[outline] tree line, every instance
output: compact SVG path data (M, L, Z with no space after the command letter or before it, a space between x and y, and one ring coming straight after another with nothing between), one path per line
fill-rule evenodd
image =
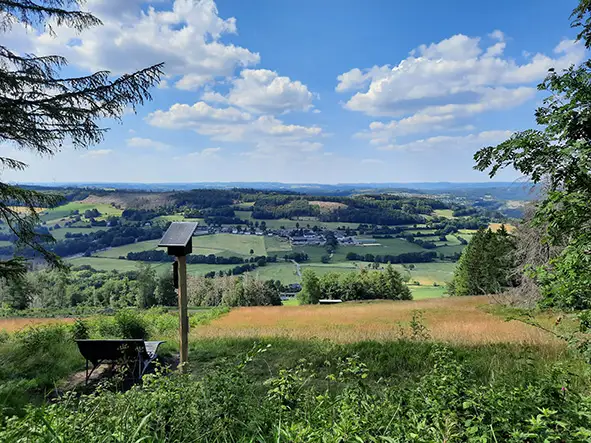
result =
M320 277L311 269L305 269L302 275L302 289L297 296L301 304L317 304L321 299L340 300L344 301L382 299L395 300L409 300L413 298L411 292L404 282L401 274L388 264L384 271L370 271L363 269L359 272L352 272L344 274L334 273L328 273Z
M403 253L396 255L388 255L360 254L350 252L346 255L346 259L350 261L357 261L385 263L399 264L408 263L425 263L434 261L437 257L437 253L433 251L423 251L421 252L413 252Z

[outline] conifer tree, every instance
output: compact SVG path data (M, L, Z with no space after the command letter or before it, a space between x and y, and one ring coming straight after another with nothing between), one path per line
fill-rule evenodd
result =
M99 124L102 118L120 118L125 110L142 104L151 99L149 89L160 81L163 64L158 64L112 80L107 70L80 77L66 77L58 75L68 60L58 55L38 56L31 54L19 54L0 44L0 142L3 146L14 147L46 156L56 154L68 140L76 148L86 148L102 141L106 129ZM51 236L38 235L34 229L40 220L35 208L56 206L60 201L60 196L12 185L0 180L0 218L18 238L17 246L27 246L33 248L50 264L57 267L63 267L59 257L47 250L43 243L52 240ZM83 0L0 0L0 33L10 32L16 23L54 33L57 27L64 26L80 31L90 27L101 25L101 21L90 13L81 11L80 6ZM22 258L16 257L6 261L0 261L0 277L12 278L24 275L26 271L26 263ZM22 171L28 165L16 159L0 155L0 167ZM14 210L14 206L25 208L25 212Z

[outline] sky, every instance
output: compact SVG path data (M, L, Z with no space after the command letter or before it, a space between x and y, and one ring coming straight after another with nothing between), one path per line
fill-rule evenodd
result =
M41 157L5 144L0 146L1 153L28 163L26 171L0 170L0 179L15 182L190 182L273 181L291 183L435 182L486 182L489 176L473 169L473 155L479 148L504 142L513 132L535 127L533 112L545 96L535 88L551 66L559 70L589 58L583 45L574 41L576 33L568 24L576 0L419 1L363 0L87 0L84 8L100 18L104 25L80 32L57 27L55 35L17 25L2 36L3 44L20 53L61 54L70 61L63 75L81 75L100 70L111 70L113 78L164 61L165 76L152 93L154 100L124 115L121 122L106 120L100 123L109 129L103 142L86 150L74 150L67 141L55 157ZM515 171L506 170L494 180L511 181L521 178Z

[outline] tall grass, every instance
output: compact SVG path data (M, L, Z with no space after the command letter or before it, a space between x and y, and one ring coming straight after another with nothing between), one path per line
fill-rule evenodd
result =
M294 366L280 368L261 379L249 367L267 358L270 351L264 346L221 363L197 379L189 375L147 376L143 384L123 393L104 390L80 398L70 397L41 409L30 409L23 418L10 420L0 431L0 442L58 441L77 442L158 442L171 441L194 442L390 442L543 442L556 441L583 442L591 439L591 397L571 383L568 371L558 366L546 368L529 381L507 378L492 384L482 383L467 362L461 361L452 349L433 345L426 355L430 367L424 373L402 383L378 378L360 354L329 358L320 365L308 359L300 359ZM317 373L319 368L326 368L322 374Z
M31 402L40 403L59 388L63 381L73 373L84 369L84 360L80 354L74 339L79 338L138 338L167 340L166 346L160 351L163 356L169 354L177 348L179 323L178 314L158 307L147 311L121 310L113 316L97 316L80 320L74 323L54 323L29 327L13 333L0 332L0 422L2 417L22 413L24 406ZM192 326L207 323L227 312L227 309L212 309L191 314L190 321Z

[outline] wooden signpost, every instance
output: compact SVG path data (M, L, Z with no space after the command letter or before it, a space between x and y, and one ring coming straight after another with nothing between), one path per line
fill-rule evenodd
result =
M180 359L180 366L182 371L184 371L188 358L188 341L189 323L187 303L186 255L192 253L192 236L199 223L189 222L173 222L165 233L158 246L167 248L167 253L176 257L176 260L173 266L175 287L178 291L179 319Z

